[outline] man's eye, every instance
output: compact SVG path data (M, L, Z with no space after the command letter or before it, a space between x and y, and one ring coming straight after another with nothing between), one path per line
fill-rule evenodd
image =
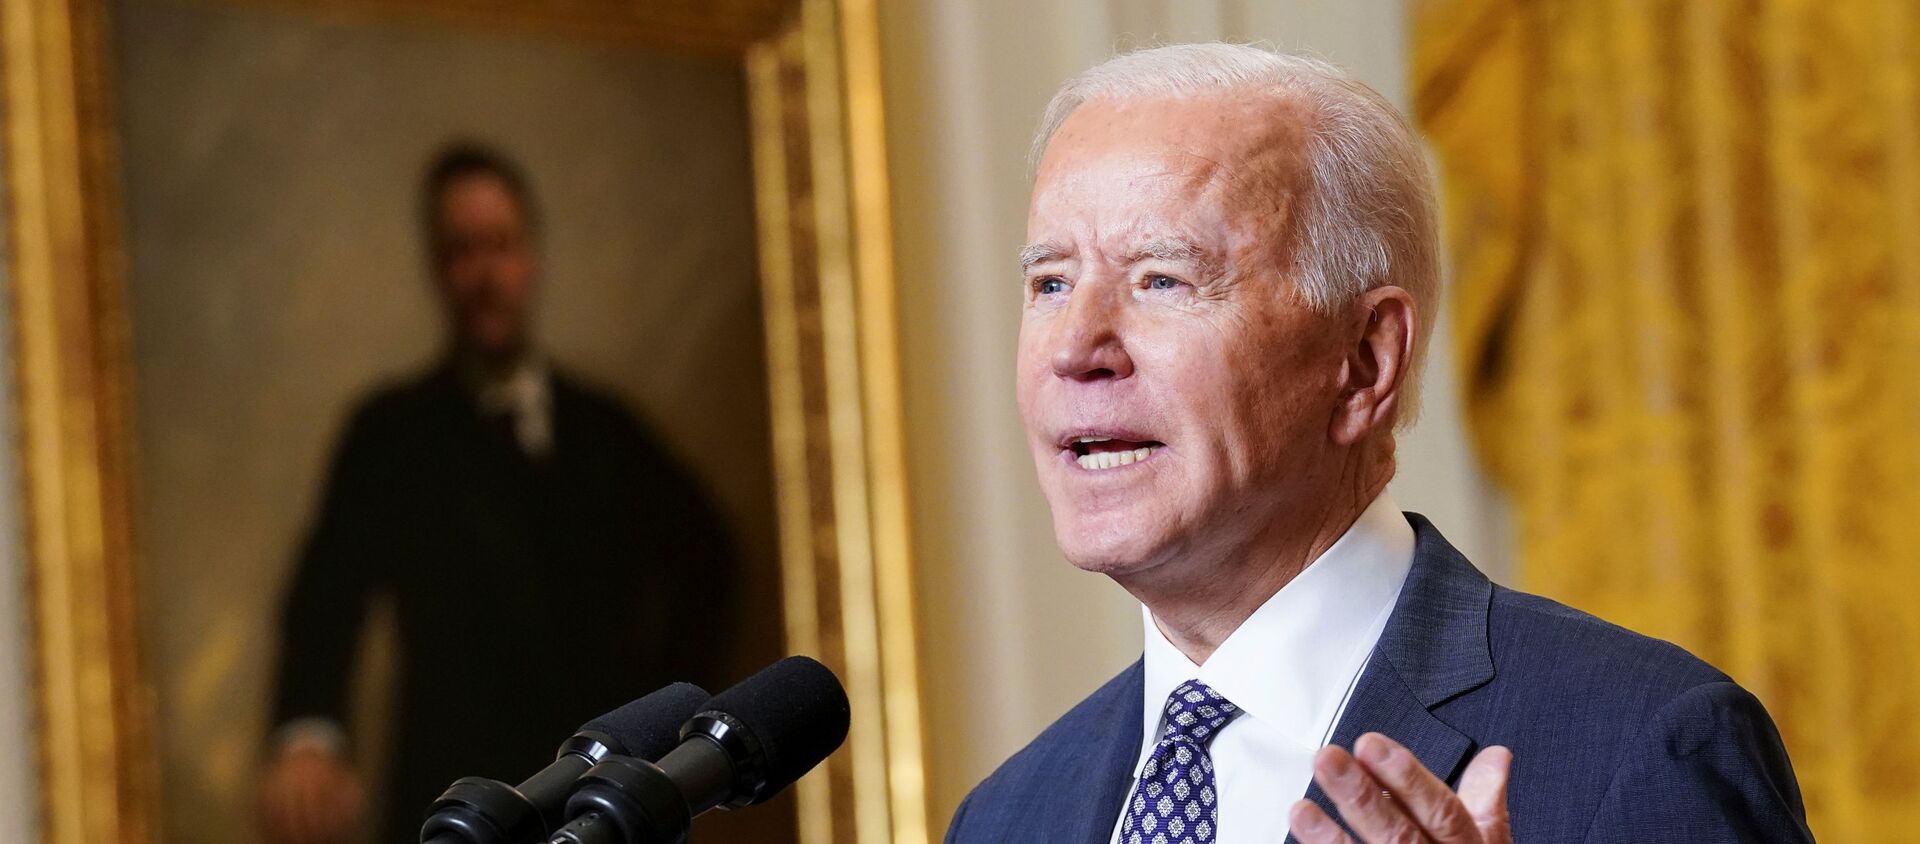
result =
M1068 289L1065 281L1054 276L1038 280L1035 284L1035 291L1041 295L1050 295L1063 293Z
M1174 290L1182 284L1178 279L1163 275L1152 275L1147 278L1147 286L1153 290Z

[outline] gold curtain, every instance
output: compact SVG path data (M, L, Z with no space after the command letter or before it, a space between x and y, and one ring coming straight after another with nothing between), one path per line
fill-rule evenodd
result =
M1910 841L1920 832L1920 495L1920 2L1903 0L1415 0L1413 45L1417 116L1442 165L1460 371L1478 451L1515 503L1525 586L1634 629L1681 643L1760 695L1785 733L1816 833L1831 841Z

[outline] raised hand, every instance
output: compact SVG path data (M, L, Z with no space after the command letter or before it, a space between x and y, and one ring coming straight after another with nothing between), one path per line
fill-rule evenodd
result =
M1506 789L1512 754L1504 747L1483 748L1468 765L1457 793L1425 768L1408 749L1381 734L1370 732L1357 739L1353 755L1334 745L1322 749L1314 758L1314 778L1335 805L1343 819L1364 844L1406 844L1414 841L1441 844L1511 844L1506 804ZM1356 844L1316 803L1302 799L1290 812L1292 834L1304 844Z
M359 829L365 810L364 790L355 772L335 751L315 744L297 741L278 749L269 763L261 787L259 808L260 820L266 840L282 844L335 844L346 839Z

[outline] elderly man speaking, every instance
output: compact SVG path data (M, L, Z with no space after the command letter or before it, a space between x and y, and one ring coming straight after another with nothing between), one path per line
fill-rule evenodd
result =
M1810 841L1798 787L1779 736L1759 701L1723 674L1682 651L1546 600L1492 585L1421 516L1398 512L1386 491L1395 470L1395 425L1412 417L1421 347L1437 309L1439 269L1430 176L1412 133L1379 95L1324 63L1236 45L1173 45L1118 57L1068 82L1047 109L1022 261L1026 286L1017 375L1019 404L1060 547L1075 566L1110 576L1143 604L1145 656L1058 721L972 792L953 819L947 841L1159 844L1277 842L1489 842Z

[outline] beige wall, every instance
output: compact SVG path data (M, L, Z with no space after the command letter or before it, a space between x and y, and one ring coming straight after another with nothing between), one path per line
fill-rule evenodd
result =
M900 0L883 6L889 117L895 184L909 431L931 751L930 786L937 829L973 784L1083 695L1138 656L1141 632L1137 604L1105 579L1079 573L1060 560L1020 435L1011 386L1019 286L1013 256L1023 233L1028 183L1024 155L1039 111L1059 81L1124 47L1185 40L1261 40L1331 58L1405 107L1405 13L1395 0ZM1425 420L1402 443L1402 471L1392 489L1402 507L1425 512L1496 577L1508 574L1499 512L1466 456L1443 327L1432 351Z

